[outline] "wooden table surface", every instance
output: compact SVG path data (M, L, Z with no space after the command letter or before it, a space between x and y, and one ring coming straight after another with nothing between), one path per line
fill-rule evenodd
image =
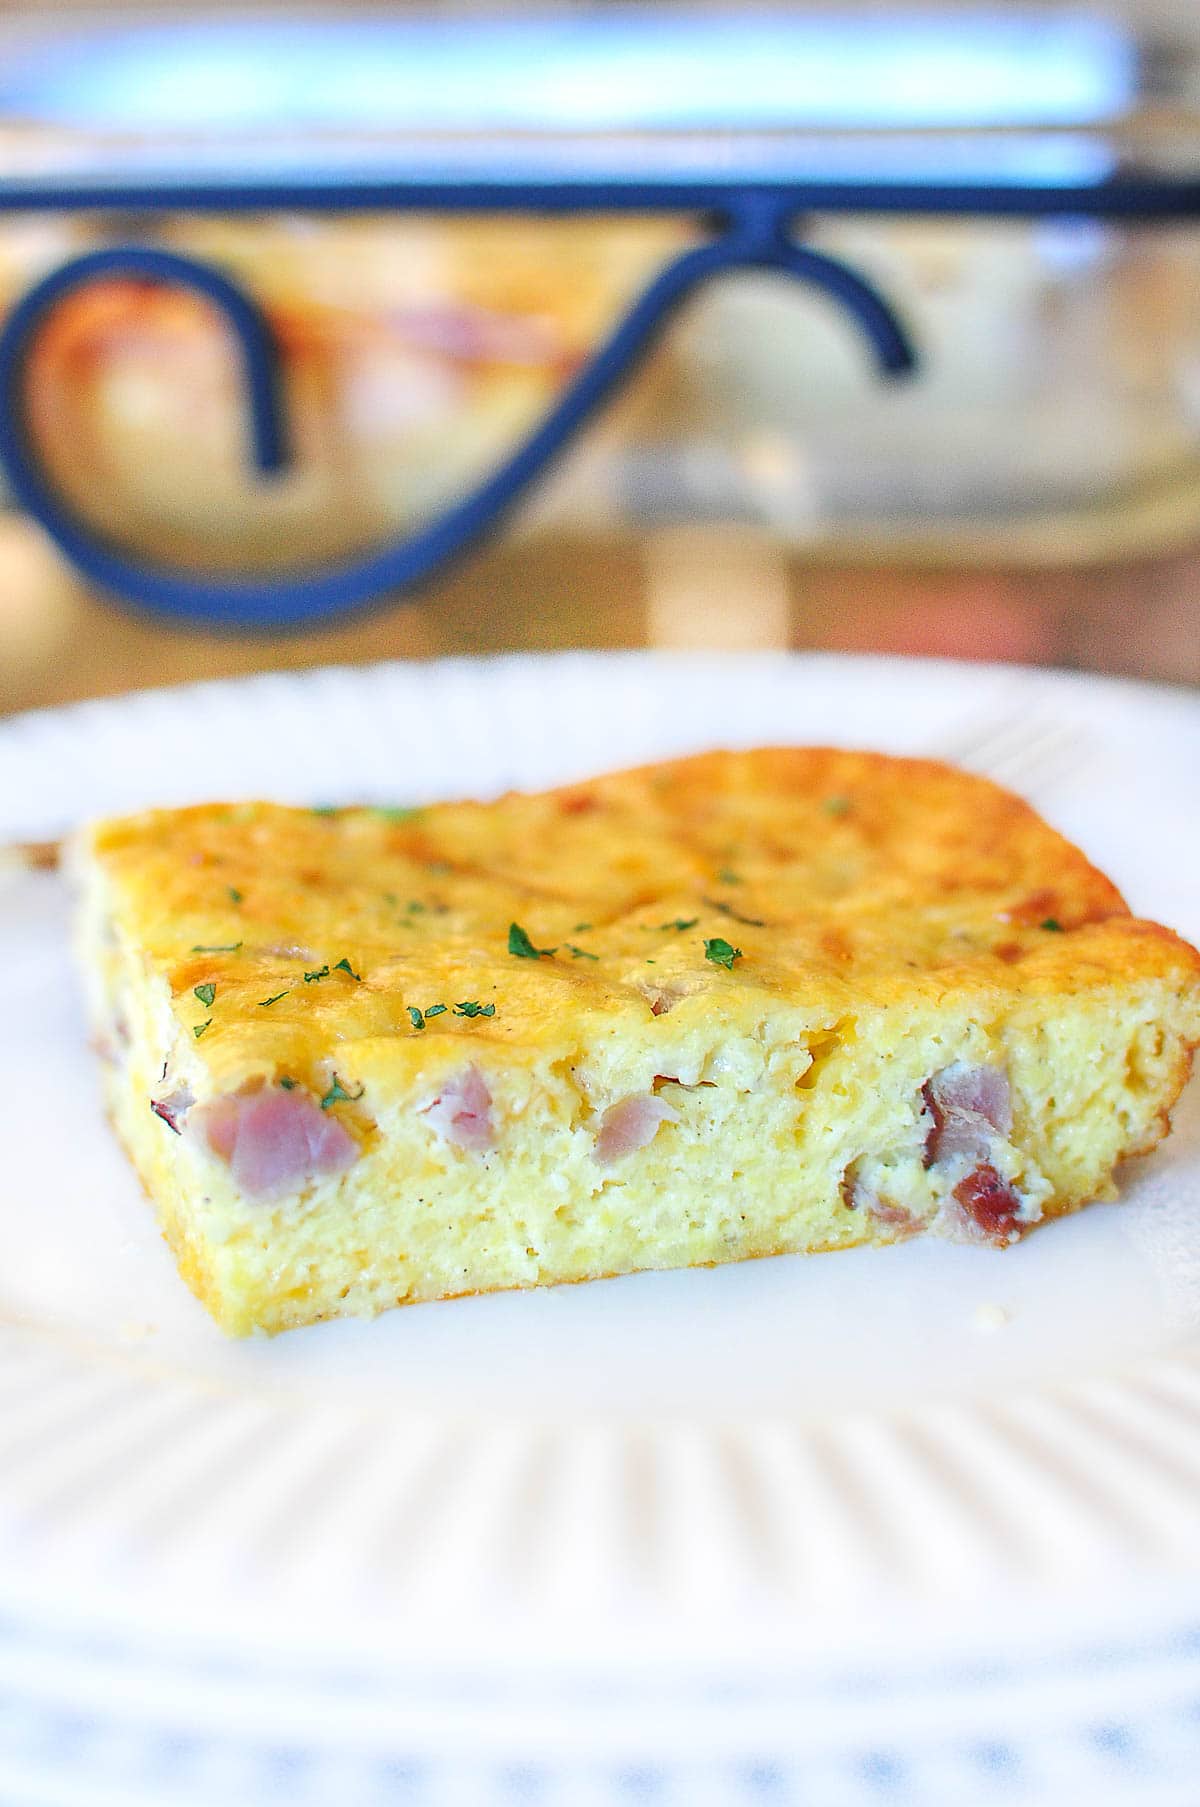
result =
M668 529L643 538L509 538L476 556L408 601L361 613L325 630L251 637L170 627L87 591L35 525L17 515L0 516L0 713L145 687L285 667L505 650L661 646L708 648L829 648L1006 660L1100 670L1174 682L1200 683L1200 551L1088 569L934 571L816 566L790 556L760 530L716 525Z

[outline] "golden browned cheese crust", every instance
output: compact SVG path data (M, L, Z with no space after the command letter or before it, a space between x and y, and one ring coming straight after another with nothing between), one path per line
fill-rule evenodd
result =
M109 1063L111 1106L193 1286L232 1329L284 1324L416 1298L802 1248L837 1247L946 1227L957 1210L996 1241L1110 1189L1114 1163L1163 1135L1200 1035L1200 955L1167 929L1132 917L1115 886L1025 804L992 784L935 763L826 749L781 748L694 756L492 803L324 811L242 803L157 812L95 826L81 854L89 905L86 956L99 1034L129 1051ZM294 1186L292 1200L247 1201L193 1121L166 1125L146 1101L186 1091L189 1109L282 1087L312 1100L359 1157L342 1172ZM241 1256L265 1236L311 1243L286 1301ZM439 1118L465 1073L478 1075L489 1142L473 1146ZM521 1219L499 1253L478 1226L514 1210ZM411 1221L414 1199L433 1198L441 1230ZM348 1242L327 1236L329 1213L355 1222Z

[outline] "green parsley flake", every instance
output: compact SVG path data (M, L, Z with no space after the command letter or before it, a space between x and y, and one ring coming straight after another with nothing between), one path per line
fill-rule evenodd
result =
M573 944L567 943L566 946L574 958L579 959L586 959L594 962L599 960L598 956Z
M389 824L401 824L410 822L422 816L425 812L423 808L414 806L382 806L374 809L372 813Z
M727 941L721 938L710 938L704 940L705 958L711 962L721 966L732 972L734 962L743 957L742 950L734 947Z
M446 1013L447 1007L444 1003L439 1003L426 1009L425 1014L426 1022L431 1018L439 1016Z
M841 795L827 797L822 804L823 812L832 817L843 817L850 813L852 806L851 801L848 797Z
M210 982L193 987L194 995L205 1006L211 1007L215 998L216 990L215 984Z
M230 886L227 889L227 894L233 904L240 905L244 900L244 893L236 887Z
M742 881L737 873L728 868L723 868L718 871L717 876L718 882L725 884L736 885L740 884Z
M242 949L243 944L240 940L238 943L221 946L211 946L193 945L191 949L192 953L231 953Z
M508 953L515 957L530 959L553 956L557 948L539 948L534 945L526 931L517 922L511 922L508 934Z
M482 1005L477 1001L464 1001L455 1005L453 1014L464 1018L491 1017L495 1016L495 1004Z
M410 1018L413 1029L419 1031L424 1029L425 1023L423 1015L420 1009L414 1006L408 1006L407 1011Z
M739 912L728 904L718 899L705 898L704 902L715 911L745 926L753 926L758 927L765 926L764 920L753 918Z
M1051 932L1060 933L1064 932L1061 922L1054 918L1047 918L1042 921L1040 926L1043 930Z
M269 1007L288 994L291 988L289 987L279 993L274 994L266 999L258 1001L258 1007L263 1008Z
M344 958L335 963L334 971L344 971L357 982L361 982L361 975L353 970L348 958Z
M297 1084L296 1080L288 1076L281 1076L278 1083L284 1089L289 1091L296 1088Z
M335 817L340 813L339 806L328 805L313 806L311 813L318 817L326 818Z
M657 925L658 930L665 932L670 931L683 932L697 925L699 917L688 919L679 918Z
M320 969L310 971L306 971L303 975L303 980L306 985L314 982L318 982L329 976L330 969L327 964Z
M411 900L406 904L406 909L409 914L421 914L426 912L428 907L425 903L419 900Z
M193 1027L193 1034L195 1039L199 1040L211 1025L212 1019L210 1018L203 1023Z
M334 1104L341 1101L356 1101L363 1096L365 1088L361 1086L356 1094L345 1091L335 1073L330 1090L320 1099L320 1106L322 1110L327 1110Z
M586 932L592 929L593 925L589 922L580 922L573 926L572 932Z

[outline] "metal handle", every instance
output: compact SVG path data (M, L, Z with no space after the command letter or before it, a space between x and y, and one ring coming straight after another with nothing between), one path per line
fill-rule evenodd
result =
M215 579L138 561L95 532L61 499L36 449L28 417L27 371L39 330L59 302L97 280L121 275L188 288L216 304L238 340L246 386L253 462L262 474L282 470L288 459L281 405L279 352L270 325L257 304L218 270L181 255L152 248L122 247L85 254L54 270L21 299L0 331L0 456L14 494L78 569L103 589L170 620L229 629L276 629L316 621L416 585L494 528L632 370L682 302L712 277L738 269L776 270L822 290L848 311L868 341L882 373L892 378L913 371L917 359L907 334L889 305L865 278L830 256L796 244L789 233L794 207L778 195L747 192L724 209L723 228L713 241L684 252L658 275L521 446L469 495L404 540L346 563L297 575Z

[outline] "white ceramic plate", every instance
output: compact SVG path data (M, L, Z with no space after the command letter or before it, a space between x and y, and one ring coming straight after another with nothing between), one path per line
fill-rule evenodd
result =
M169 1725L228 1753L231 1727L311 1753L445 1764L467 1736L495 1762L555 1762L616 1744L629 1762L703 1763L742 1799L755 1762L824 1764L821 1801L906 1798L920 1750L922 1803L979 1790L947 1752L998 1748L1052 1741L1062 1785L1062 1738L1145 1715L1172 1701L1183 1717L1161 1734L1200 1762L1195 1625L1200 1625L1200 1097L1188 1095L1167 1147L1126 1174L1122 1203L1050 1225L1008 1252L927 1243L427 1306L246 1343L225 1342L183 1287L101 1115L67 950L67 906L58 877L10 870L0 877L0 1092L6 1156L0 1222L0 1681L52 1713L69 1701L90 1727ZM1200 704L1193 697L1089 678L898 661L632 655L503 660L318 672L135 696L0 725L0 840L52 835L88 814L217 795L406 802L546 783L680 750L775 741L829 742L952 756L1021 790L1114 876L1135 908L1200 939ZM1130 1758L1115 1733L1104 1757L1108 1779ZM681 1799L708 1800L694 1774ZM160 1776L144 1798L172 1798Z

